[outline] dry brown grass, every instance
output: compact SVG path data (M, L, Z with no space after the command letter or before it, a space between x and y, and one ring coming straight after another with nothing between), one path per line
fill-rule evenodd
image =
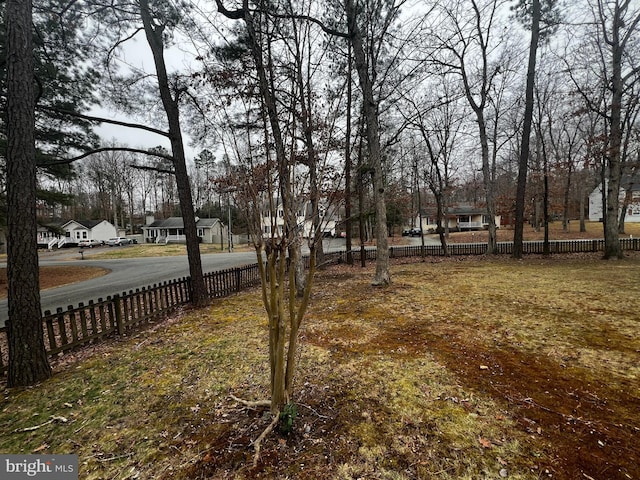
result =
M593 239L604 238L603 231L603 224L598 222L585 222L586 232L579 232L579 222L574 220L570 223L567 231L563 230L562 222L553 222L549 224L549 236L551 240L564 240ZM451 233L449 240L452 243L487 242L488 233L485 231L478 231L474 232L459 232ZM524 228L524 241L540 241L544 239L544 229L536 230L527 223ZM619 238L627 238L631 235L634 237L640 237L640 223L625 223L625 234L621 234ZM514 232L513 228L502 228L497 231L498 241L513 241Z
M39 278L41 290L92 279L106 274L109 270L97 267L81 266L44 266L40 268ZM0 268L0 299L7 297L7 275L6 268Z
M639 423L640 400L638 318L640 254L606 263L594 255L530 257L523 260L471 258L443 259L393 266L394 283L385 289L370 287L371 269L340 267L320 273L303 330L295 397L299 414L291 436L272 435L263 446L259 468L251 469L252 443L269 421L261 412L247 411L229 399L229 392L252 400L267 396L266 321L257 290L220 301L203 310L191 311L133 337L95 348L93 355L80 361L65 356L53 379L33 389L6 391L0 410L0 451L16 453L40 452L78 453L81 478L248 479L495 479L506 473L510 479L640 479ZM20 430L44 423L54 414L69 420L30 431Z

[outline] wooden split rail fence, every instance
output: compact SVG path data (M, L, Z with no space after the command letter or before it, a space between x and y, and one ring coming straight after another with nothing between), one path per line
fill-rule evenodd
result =
M87 305L80 303L78 307L57 308L55 313L46 310L42 320L46 348L49 355L53 357L87 344L94 343L115 335L126 335L144 325L160 321L191 301L190 279L186 277L107 297L89 301ZM223 298L259 284L260 280L258 264L243 266L205 274L205 281L210 298ZM604 250L604 240L549 241L550 253L600 252ZM443 250L440 245L396 246L390 248L390 258L432 256L443 256ZM486 253L487 243L449 244L449 255L480 255ZM6 373L8 360L7 343L7 327L0 327L0 374ZM524 254L543 254L545 243L541 242L524 242ZM346 251L326 253L323 264L346 262ZM620 239L623 250L640 250L640 239ZM498 247L499 254L511 254L513 242L499 242ZM376 249L365 249L366 260L376 260ZM360 260L361 250L351 250L355 262Z

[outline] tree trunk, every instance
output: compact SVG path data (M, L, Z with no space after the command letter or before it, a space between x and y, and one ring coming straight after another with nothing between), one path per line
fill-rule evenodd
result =
M373 188L376 219L376 270L372 285L386 285L391 283L389 264L388 236L384 181L382 167L377 104L374 100L373 89L365 54L362 35L357 23L357 14L353 0L345 0L345 10L347 18L349 37L353 50L355 66L359 79L363 97L363 110L365 115L370 165L373 171Z
M448 223L446 217L444 213L444 204L443 195L434 188L432 191L436 200L437 212L437 232L439 236L440 241L444 256L449 258L449 251L446 239L445 233L446 227L443 226L442 222Z
M346 110L345 156L345 191L344 195L345 207L345 216L346 220L345 225L347 265L353 265L352 238L353 229L352 227L353 223L351 217L352 194L351 181L352 160L351 157L351 130L352 118L351 114L352 100L352 63L351 44L348 42L347 67L347 87Z
M490 165L488 141L484 114L481 109L476 109L476 117L478 122L481 146L483 179L483 183L485 192L486 208L488 220L488 231L487 254L497 254L497 226L495 222L496 211L495 206L495 186L493 169Z
M612 51L612 75L611 79L612 97L610 120L610 131L608 155L608 179L606 191L607 197L604 228L605 246L604 259L616 258L622 258L623 254L619 239L618 228L619 196L621 177L621 158L622 128L621 124L622 112L623 83L622 78L622 65L623 49L620 43L619 32L622 22L618 8L612 21L612 33L613 39L611 43Z
M209 301L202 268L191 189L187 168L179 115L178 98L173 98L169 82L164 57L163 26L154 26L152 17L149 9L148 0L140 0L140 13L143 21L146 37L153 54L156 70L160 95L167 118L169 129L169 136L172 152L176 183L181 209L191 281L192 303L197 306L205 306Z
M512 257L518 259L522 258L523 250L524 218L526 185L529 153L529 149L534 101L534 88L537 52L539 36L539 27L541 16L540 0L533 0L532 7L532 17L531 36L526 84L525 107L523 122L523 129L519 160L519 169L517 183L515 220L513 252Z
M568 163L567 176L565 185L565 189L563 203L563 232L569 232L569 210L570 194L572 183L573 163L571 159L568 159Z
M628 206L632 203L633 199L633 195L632 184L630 184L625 190L625 197L620 209L620 213L618 223L618 234L625 234L625 222Z
M7 172L7 216L8 236L7 240L8 314L8 387L33 385L52 376L45 348L40 302L36 212L35 107L32 25L32 5L30 0L9 0L6 7L7 51L7 148L6 156Z

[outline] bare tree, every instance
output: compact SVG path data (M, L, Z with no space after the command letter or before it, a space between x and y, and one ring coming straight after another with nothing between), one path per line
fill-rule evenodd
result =
M427 159L423 165L417 165L418 177L424 179L435 199L436 204L437 230L444 253L448 257L448 249L446 237L448 233L448 221L447 214L449 206L449 198L452 188L453 175L455 170L454 163L462 126L467 115L464 110L459 104L464 97L452 87L455 83L449 81L448 76L443 74L430 84L424 87L425 92L438 92L437 95L426 93L423 98L414 96L405 96L403 104L399 106L401 114L410 126L409 132L417 130L422 146L426 147Z
M516 203L515 225L512 257L517 258L522 258L523 248L524 215L527 172L528 168L531 131L534 105L534 89L537 53L540 33L541 11L540 0L532 0L531 13L531 35L525 94L525 105L522 134L519 155Z
M297 361L298 335L309 301L316 265L316 250L321 238L321 228L315 219L309 238L309 266L304 279L304 289L300 292L298 286L301 280L294 267L298 264L303 225L299 219L306 216L308 202L316 212L318 198L309 203L310 196L317 195L321 179L317 177L315 187L309 180L309 174L302 171L302 165L309 170L318 168L316 151L314 145L310 93L311 72L302 66L310 60L302 45L308 45L314 33L308 28L301 30L297 19L292 19L291 11L281 11L267 2L257 2L257 8L249 8L248 0L243 2L242 8L230 11L218 0L218 10L229 19L240 20L244 28L243 39L257 75L257 85L265 153L254 155L251 147L256 129L246 125L247 140L244 152L237 151L241 164L232 170L232 178L228 180L236 201L247 211L249 230L254 243L261 271L262 298L269 322L270 399L261 403L269 406L273 417L272 422L255 443L257 463L261 439L285 416L291 418L294 382ZM293 65L293 75L277 77L279 65ZM296 146L301 133L306 150L300 154ZM304 112L299 131L296 110ZM276 46L276 40L286 47L280 50ZM234 145L240 146L238 139L234 139ZM263 264L263 253L267 260Z
M139 10L147 41L152 51L157 77L159 93L167 119L169 130L169 139L171 144L173 163L183 222L191 282L191 302L197 306L202 306L209 302L202 268L191 189L187 170L179 107L182 88L172 89L164 55L166 30L175 24L177 12L168 5L161 2L151 10L149 0L139 0Z
M604 259L619 258L623 255L618 235L619 225L620 194L622 167L625 160L623 151L625 132L630 126L629 121L633 116L632 111L637 94L632 97L633 87L640 79L640 66L636 52L633 46L637 43L640 32L640 7L631 0L590 0L591 28L588 38L580 46L592 55L587 62L576 63L581 57L580 50L574 55L565 59L571 79L588 109L598 114L602 120L600 131L605 144L603 149L602 176L605 249ZM594 36L593 26L596 27Z
M378 107L373 94L373 82L370 71L376 68L375 63L377 59L371 58L367 61L363 36L361 28L358 24L358 14L353 0L345 0L345 9L350 41L353 53L355 71L357 71L363 98L363 110L366 123L367 146L373 179L373 187L376 216L376 243L377 247L376 260L376 271L372 285L385 285L391 282L389 266L388 239L386 203L384 195L385 189L382 167L382 157L379 128ZM383 21L388 26L394 17L396 11L392 8L387 11Z
M497 253L495 181L495 171L492 167L487 122L487 111L494 81L503 67L500 61L492 61L496 47L505 41L497 31L498 14L506 2L502 0L470 0L470 2L458 2L440 5L437 10L440 14L433 19L441 24L432 29L433 47L430 57L431 61L459 75L463 85L463 92L474 114L478 128L488 224L488 253Z

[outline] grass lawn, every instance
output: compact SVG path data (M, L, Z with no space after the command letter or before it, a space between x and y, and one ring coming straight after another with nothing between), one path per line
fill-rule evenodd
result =
M433 258L423 263L394 264L392 286L371 288L372 268L338 266L320 273L303 328L295 399L299 413L290 436L272 434L263 445L260 465L253 470L251 444L270 421L261 411L248 411L229 399L230 394L249 399L263 399L268 391L267 338L266 320L257 289L220 301L203 310L190 310L139 334L60 358L54 379L30 389L4 390L0 415L0 452L78 453L81 479L251 479L255 478L326 479L640 479L640 339L639 335L640 255L635 253L619 261L602 261L595 255L528 257L520 262L505 258Z
M144 257L173 256L178 255L186 255L186 245L182 244L141 244L128 245L123 247L102 248L95 252L92 252L91 259L97 259L121 258ZM226 248L222 250L219 244L199 244L201 254L220 253L229 252ZM246 244L234 247L234 251L250 251Z

